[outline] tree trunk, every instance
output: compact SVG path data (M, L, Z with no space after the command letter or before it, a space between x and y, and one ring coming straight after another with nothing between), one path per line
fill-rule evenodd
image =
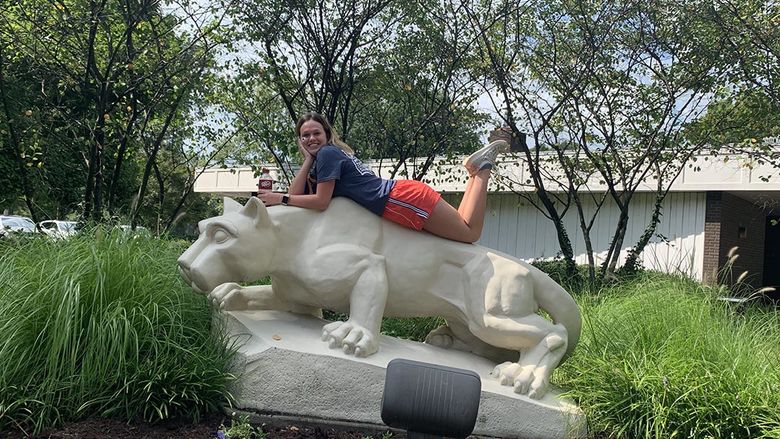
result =
M155 160L153 163L153 169L158 185L158 204L157 219L155 225L155 231L158 236L160 233L161 217L164 206L165 196L165 182L158 165Z
M121 174L121 169L124 163L124 158L127 151L128 142L132 134L135 123L139 115L138 106L138 88L140 85L133 68L128 68L129 81L131 85L130 102L131 114L121 138L113 171L107 189L107 209L110 215L114 215L118 184ZM125 2L127 15L125 19L128 32L125 46L127 51L127 64L134 63L136 56L133 40L133 30L135 26L132 22L132 14L130 2Z
M574 200L577 208L580 227L583 233L583 238L586 249L586 254L588 261L588 284L594 287L596 278L595 275L595 261L592 243L590 236L590 233L593 222L589 225L585 223L584 211L583 209L581 200L575 195Z
M108 94L103 84L101 87L100 99L98 104L97 121L93 136L94 136L93 145L94 176L93 199L93 206L92 217L94 221L99 222L102 220L103 200L103 186L104 182L103 173L103 154L105 146L105 131L106 125L105 114L105 105Z
M574 260L573 249L571 242L562 220L557 211L554 205L544 189L538 191L538 193L543 204L547 210L550 217L554 224L558 241L564 260L566 275L571 279L575 279L577 276L576 264Z
M574 258L573 247L560 215L552 199L546 189L539 165L538 158L538 151L536 151L536 159L533 154L528 148L525 152L529 173L536 189L536 193L544 207L550 220L553 221L557 236L558 241L564 260L566 275L571 279L575 279L578 275ZM505 93L505 97L507 104L507 113L510 127L514 136L519 136L520 132L515 125L514 118L511 107L511 102ZM537 131L534 136L537 145L540 144Z
M602 281L608 276L614 273L618 261L620 257L620 253L627 229L627 225L629 218L628 210L629 200L626 200L625 203L619 203L620 212L617 225L613 237L607 256L602 266L600 277Z
M165 135L173 119L184 96L187 92L187 87L182 87L171 108L161 129L152 146L151 152L148 153L148 157L141 183L137 196L137 200L131 214L131 226L134 230L137 224L138 213L147 189L148 182L155 160L163 141ZM205 65L199 70L198 75L202 72Z
M174 209L167 220L164 228L161 233L170 233L171 229L175 226L177 221L181 218L180 213L187 199L192 192L192 187L193 189L195 179L193 179L192 183L188 184Z
M138 114L135 108L137 104L133 98L133 112L120 142L120 146L117 152L117 156L112 175L107 188L107 209L109 214L113 215L116 209L115 205L116 201L118 186L121 175L121 169L124 163L124 158L126 154L131 131L134 124L137 118Z
M83 221L89 221L92 215L93 205L93 193L95 181L95 165L97 153L96 148L96 144L92 142L88 159L88 168L87 179L85 184L84 201L84 208L81 217Z
M8 99L7 88L5 81L4 72L3 44L0 44L0 97L2 100L3 107L7 120L10 138L11 148L15 156L15 160L17 163L19 176L26 205L29 211L32 221L37 225L39 219L35 210L33 202L34 194L28 180L28 176L25 163L21 156L21 144L13 122L13 116Z
M95 43L98 27L100 23L99 17L107 0L103 0L99 5L94 1L90 1L91 17L87 45L87 61L85 66L84 77L82 84L82 93L86 101L90 101L91 78L99 76L96 71L95 58ZM96 179L100 164L100 146L93 133L89 133L92 140L88 161L88 169L87 180L85 184L84 205L82 216L82 221L87 221L95 217L94 206L95 198ZM103 114L98 110L98 124L102 123Z
M638 258L654 234L660 221L663 200L665 199L665 194L657 193L654 207L650 222L635 246L631 249L630 249L624 265L621 269L622 272L629 273L635 273L638 269Z

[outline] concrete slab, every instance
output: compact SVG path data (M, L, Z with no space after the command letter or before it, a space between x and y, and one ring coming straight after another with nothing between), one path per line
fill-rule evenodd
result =
M404 358L472 370L480 375L482 382L482 395L474 435L497 437L548 438L587 437L585 415L570 401L559 397L560 393L554 389L539 401L514 393L510 387L502 386L489 374L495 365L489 360L467 353L443 349L426 344L382 336L379 352L368 358L356 358L330 348L320 340L321 328L327 322L321 319L277 311L243 311L224 313L231 332L242 344L235 370L241 377L234 393L238 402L236 409L263 418L299 419L305 422L328 422L336 425L355 424L379 430L385 429L380 413L386 366L394 358Z

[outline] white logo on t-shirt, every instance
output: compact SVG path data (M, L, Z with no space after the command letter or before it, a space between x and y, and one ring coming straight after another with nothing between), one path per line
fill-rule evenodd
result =
M365 175L369 174L373 175L373 172L364 164L354 156L348 156L354 165L356 169L360 174L361 175Z

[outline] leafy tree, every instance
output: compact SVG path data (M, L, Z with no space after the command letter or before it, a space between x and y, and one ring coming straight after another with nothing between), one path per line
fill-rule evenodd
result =
M401 174L420 179L434 166L436 156L471 148L476 141L474 128L482 120L471 104L475 97L463 70L469 48L461 40L466 23L460 10L439 3L390 0L368 3L353 0L346 2L307 2L277 1L252 2L252 8L242 3L234 15L239 18L236 31L253 51L254 56L242 62L241 73L236 76L231 108L253 142L281 165L298 152L289 127L304 111L314 110L324 114L361 156L368 158L394 158L393 177L403 167ZM267 104L276 98L283 106ZM418 167L415 157L425 157ZM286 125L279 113L286 113Z
M261 62L253 70L263 69L264 75L282 100L291 119L295 121L305 108L318 111L341 128L341 133L346 139L349 135L349 117L355 86L359 82L367 64L373 60L377 48L389 39L387 30L397 22L397 13L403 11L394 8L392 0L383 0L369 3L353 0L344 2L314 1L271 0L259 2L239 2L233 14L241 20L240 25L247 41L253 42Z
M395 38L380 62L375 64L370 74L370 79L362 84L353 117L355 121L352 132L362 156L382 160L392 160L389 177L400 175L419 180L432 170L436 175L437 158L474 150L479 141L477 133L488 119L477 111L473 105L478 96L473 79L466 74L469 63L474 62L473 55L474 35L470 30L464 8L445 3L421 3L417 12L407 14L401 22Z
M544 17L550 15L550 20L555 21L556 8L551 5L502 1L494 3L477 3L468 7L467 11L472 27L478 36L480 61L474 65L473 75L485 78L484 90L492 99L496 110L504 119L504 124L510 128L515 138L527 134L535 148L527 148L519 154L524 155L531 179L525 182L509 182L510 186L533 184L537 198L520 193L554 224L568 275L573 277L577 273L574 258L573 248L568 232L563 224L563 218L570 204L569 194L576 191L564 190L565 197L561 198L549 188L545 178L541 146L546 132L552 128L553 121L558 115L564 102L569 98L569 94L563 92L555 99L547 98L549 92L544 89L544 82L547 78L542 68L547 61L555 63L561 59L557 56L556 33L547 31ZM553 53L537 53L536 45L551 49ZM562 61L561 65L570 65Z
M605 198L580 189L599 182L620 212L600 273L602 279L616 270L626 233L630 205L639 186L654 180L656 184L656 208L644 234L630 252L628 264L632 267L660 221L662 201L684 165L710 141L711 131L705 134L706 141L692 142L683 135L685 126L701 117L712 93L724 82L725 68L716 45L702 52L697 27L690 27L698 12L695 7L671 2L612 2L565 0L558 2L502 3L490 9L471 9L472 21L481 33L481 51L492 90L498 96L497 105L515 134L528 132L533 146L520 155L529 169L530 181L511 184L532 184L536 190L529 200L554 222L567 268L574 275L573 251L562 219L571 207L575 207L590 262L590 278L595 279L595 260L589 236ZM585 197L593 197L595 208L587 215L584 206ZM544 154L542 145L551 152Z
M233 166L251 166L258 175L262 164L275 163L285 172L284 177L288 185L292 176L292 166L290 159L296 157L298 153L292 124L281 99L264 76L268 72L263 68L255 69L255 63L243 64L241 71L235 75L222 77L220 88L226 92L214 95L209 104L218 113L223 114L221 123L225 126L213 134L220 144L226 144L223 158L226 164Z
M42 210L45 216L60 216L78 210L84 219L103 220L108 215L126 214L135 222L141 207L136 203L129 211L118 207L130 204L130 199L144 200L148 182L157 166L157 155L162 148L176 152L185 139L168 131L174 126L185 127L196 92L211 85L205 78L213 63L214 48L225 42L217 38L221 16L194 10L187 2L167 4L165 12L158 1L96 0L67 0L52 2L37 0L15 0L2 14L0 37L14 57L2 65L2 71L14 73L14 82L7 80L0 82L9 112L0 122L4 126L16 128L18 140L15 145L10 134L3 137L4 151L18 151L13 161L20 164L23 158L30 158L27 173L16 175L32 215ZM18 116L29 112L24 108L30 109L27 121ZM66 189L48 192L45 187Z
M771 142L761 142L766 138L777 138L780 134L780 97L778 80L780 76L780 7L776 2L719 0L714 2L697 3L699 11L696 37L700 48L705 49L713 45L713 41L719 42L719 58L727 74L721 90L714 95L707 108L707 115L688 128L688 137L694 141L703 141L707 133L715 133L709 140L716 152L719 145L738 150L760 161L775 161L778 157L778 151L771 147Z
M696 6L705 23L701 28L703 37L710 35L712 40L716 38L721 41L722 57L732 68L731 82L738 85L743 89L756 88L777 106L780 101L780 4L774 1L756 0L717 0L713 2L696 2Z
M41 139L31 129L42 117L39 110L40 104L35 98L34 86L23 78L30 70L26 66L31 62L30 58L15 41L8 37L17 31L16 27L10 26L0 35L0 164L3 168L4 181L8 190L4 191L8 196L3 203L4 207L16 207L16 196L22 195L26 206L34 220L38 218L33 207L35 203L35 180L43 163L41 155ZM12 5L4 5L3 16L12 16L19 11Z

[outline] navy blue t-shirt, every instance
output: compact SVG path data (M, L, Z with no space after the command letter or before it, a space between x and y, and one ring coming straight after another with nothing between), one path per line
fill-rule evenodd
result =
M349 198L378 215L382 215L390 192L396 181L383 179L377 176L357 158L346 153L333 145L325 145L317 153L315 165L309 174L316 179L317 183L335 180L335 184L333 196L341 196Z

